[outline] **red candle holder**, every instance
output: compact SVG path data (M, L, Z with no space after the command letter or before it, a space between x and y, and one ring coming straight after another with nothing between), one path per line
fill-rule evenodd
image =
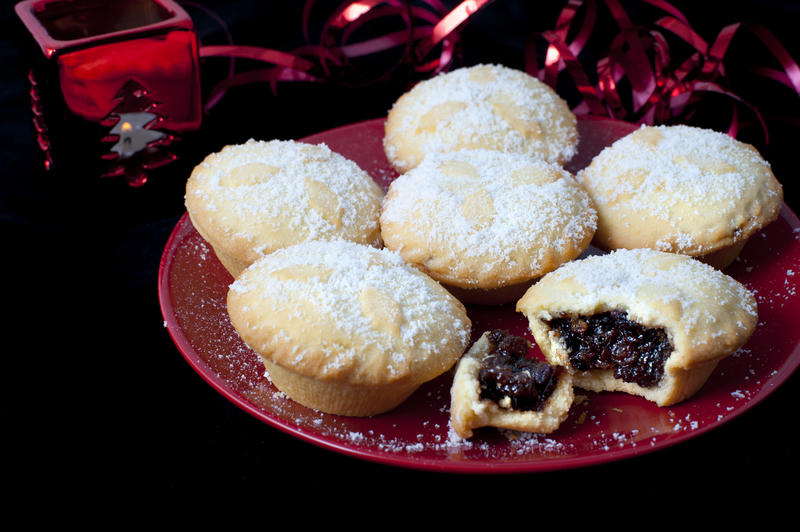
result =
M197 37L191 17L172 0L26 0L15 5L16 12L33 38L31 49L30 92L34 126L46 169L65 168L79 169L83 176L124 176L132 186L144 185L149 171L176 160L169 148L179 133L199 128L202 117Z

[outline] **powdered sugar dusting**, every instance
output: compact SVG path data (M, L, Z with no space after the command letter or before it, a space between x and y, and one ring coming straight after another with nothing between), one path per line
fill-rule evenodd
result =
M208 157L196 168L187 187L187 207L190 212L205 212L208 216L202 218L203 224L225 233L231 238L251 241L253 249L260 253L269 252L282 240L298 241L339 237L362 241L378 234L378 216L383 193L371 178L353 162L332 151L325 144L313 145L290 141L257 141L252 139L242 145L226 146L223 150Z
M575 182L571 174L555 166L525 156L484 150L463 150L449 154L431 155L418 167L402 175L392 183L380 217L387 245L404 253L404 248L421 245L425 247L423 255L432 256L434 260L450 256L456 260L440 268L427 263L428 268L451 276L466 263L475 268L471 282L477 284L484 276L497 271L515 272L521 270L531 278L542 274L554 255L568 261L581 252L594 232L596 224L596 214L587 195ZM466 166L468 171L449 175L441 170L455 163ZM469 216L476 210L482 217ZM527 172L527 178L514 175Z
M419 83L396 104L390 113L390 121L397 120L396 125L388 127L384 147L387 156L396 166L410 168L420 163L423 157L406 162L398 159L398 146L411 142L426 155L450 151L465 147L482 147L540 157L552 162L564 163L576 153L577 137L575 118L564 101L547 85L523 72L498 65L478 65L473 67L458 69Z
M274 321L270 325L292 345L305 345L309 342L328 353L322 373L334 374L345 367L357 372L364 362L363 352L376 349L386 353L387 371L390 375L408 372L408 368L443 350L441 337L452 347L461 346L456 356L464 350L470 334L470 321L459 318L461 305L427 277L408 266L399 255L387 250L381 250L345 241L315 241L296 245L280 250L258 261L242 274L230 287L231 293L246 296L257 295L255 312L246 311L245 316L270 315ZM298 358L283 363L301 368L304 363L301 351ZM263 325L256 322L242 325L257 330ZM323 336L319 332L321 327L327 332ZM304 272L296 276L292 272Z
M643 220L655 219L647 228L653 233L651 245L657 249L695 254L709 249L725 238L742 239L776 216L782 202L780 186L774 178L768 163L751 147L724 134L710 130L681 125L644 127L620 139L602 151L587 168L577 174L576 179L585 186L597 204L602 218L608 220L611 242L624 241L624 233L636 234Z

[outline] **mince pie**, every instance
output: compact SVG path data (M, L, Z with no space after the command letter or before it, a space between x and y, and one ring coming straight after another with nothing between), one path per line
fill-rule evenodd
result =
M347 241L305 242L278 250L252 264L230 285L227 306L231 322L245 343L261 357L273 384L298 403L323 412L355 416L370 416L390 410L401 403L422 384L449 370L463 353L469 340L471 323L462 304L437 283L405 263L400 256L389 251Z
M734 279L708 265L686 256L647 249L621 250L569 263L545 276L527 291L516 307L528 318L534 338L549 362L566 367L573 375L575 385L591 391L620 391L644 397L662 406L682 401L698 391L721 360L743 346L754 331L757 321L756 301L752 293Z
M186 207L193 225L204 239L211 245L220 261L234 277L255 260L278 249L303 241L323 239L343 239L378 247L382 246L378 219L383 193L379 186L353 162L330 150L327 146L275 140L267 142L251 140L243 144L227 146L219 152L210 155L194 169L186 185Z
M445 285L465 303L499 304L517 300L535 279L580 255L589 245L595 229L596 215L590 199L571 174L559 166L523 155L484 150L462 150L454 153L432 155L415 168L393 180L387 193L380 218L382 237L386 247L397 251L406 260Z
M559 164L567 163L576 152L578 143L577 120L565 101L549 86L524 72L499 65L478 65L473 67L457 69L420 82L396 101L389 113L385 127L384 150L388 160L398 172L403 173L417 166L427 155L467 149L488 149L531 156Z
M588 167L575 176L592 197L598 212L598 226L594 241L596 246L606 250L644 247L692 256L721 269L730 264L737 256L750 236L777 218L783 202L782 188L768 164L754 147L715 131L680 125L674 126L642 127L612 144L595 157Z

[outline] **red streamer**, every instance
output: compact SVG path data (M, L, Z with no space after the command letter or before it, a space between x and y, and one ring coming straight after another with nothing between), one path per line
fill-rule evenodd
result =
M526 71L555 87L561 72L568 73L582 99L574 108L577 114L597 115L630 120L642 124L685 122L694 114L694 105L706 94L719 94L732 100L731 121L726 131L735 137L742 128L737 106L745 106L760 124L766 143L769 139L766 122L757 107L743 98L730 86L725 67L726 56L732 40L742 28L755 35L780 64L782 68L756 67L749 69L753 73L781 83L800 97L800 68L776 37L763 26L750 23L737 23L724 27L710 45L692 27L688 19L675 7L663 0L640 0L666 14L649 26L634 24L618 0L602 0L619 28L619 35L610 42L607 55L598 60L595 66L596 82L592 83L578 56L596 26L596 0L568 0L559 16L554 30L534 34L526 49ZM686 43L693 52L677 67L672 64L669 35L676 37ZM536 56L536 40L543 40L547 43L544 68L540 70ZM584 14L583 24L571 42L566 39L581 10ZM623 79L630 91L629 106L619 91Z
M765 120L758 108L735 91L728 79L725 65L732 39L744 29L758 38L780 65L780 69L762 66L749 68L752 73L781 84L800 96L800 68L776 37L762 25L738 23L724 27L710 43L697 32L683 13L665 0L639 0L659 12L659 18L649 25L634 24L619 0L566 0L553 29L532 34L525 48L525 70L555 88L562 74L567 72L581 99L573 108L576 113L623 119L642 124L685 123L695 115L696 104L709 94L720 95L731 100L731 120L727 128L729 134L736 137L743 125L738 108L745 107L761 127L765 140L769 139ZM348 85L364 85L386 80L401 66L409 66L420 75L429 76L449 69L456 55L460 27L493 0L464 0L450 10L439 0L365 0L343 2L325 19L317 43L312 43L310 26L316 6L314 0L306 0L302 17L302 32L308 44L289 52L249 46L200 46L200 57L227 57L231 59L230 74L213 89L205 108L210 109L230 87L257 82L269 83L274 92L279 81L334 81ZM597 28L598 3L602 3L619 28L605 55L587 68L579 58ZM362 71L353 60L396 49L394 63L380 73ZM356 41L352 38L368 25L391 20L401 29ZM233 58L242 58L268 64L266 68L237 73L233 71ZM678 39L689 47L690 55L676 65L670 44L672 39ZM543 40L546 44L543 67L538 64L537 43Z
M257 47L236 45L200 47L200 56L204 58L215 57L243 58L268 64L268 67L241 73L229 72L228 76L213 88L206 104L207 111L232 87L257 82L270 83L274 93L278 82L287 80L316 82L330 80L349 85L364 85L388 79L399 66L409 64L422 75L432 75L448 69L454 60L459 37L458 30L469 18L493 0L465 0L449 11L440 0L422 0L413 5L407 0L364 0L343 2L326 20L321 31L318 44L311 44L310 25L315 1L307 0L303 8L302 25L303 35L309 44L289 52ZM396 62L378 75L361 72L351 60L403 47ZM401 21L405 29L351 43L353 34L368 23L391 18Z

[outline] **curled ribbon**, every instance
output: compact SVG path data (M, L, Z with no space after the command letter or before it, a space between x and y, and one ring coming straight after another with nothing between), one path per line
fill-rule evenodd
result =
M569 0L561 11L554 29L533 34L526 46L526 71L555 88L559 75L566 70L581 98L574 108L576 114L603 116L649 125L670 122L684 122L693 115L693 107L705 94L712 93L722 95L732 100L731 120L727 129L728 135L737 136L742 124L738 110L739 105L749 109L760 125L766 144L770 141L766 123L758 108L734 91L727 76L725 61L732 38L744 28L757 37L780 64L780 69L764 67L751 68L751 72L782 84L800 96L800 68L776 37L762 25L742 22L729 25L722 29L710 45L693 28L687 18L676 8L664 0L640 0L662 12L663 16L650 26L634 25L618 0L602 0L619 28L617 36L611 40L607 55L599 59L595 66L596 82L592 82L578 56L590 38L597 19L597 0ZM668 36L677 37L689 46L692 52L680 65L673 66ZM543 67L538 66L537 43L543 40L547 43ZM570 31L579 18L579 13L583 13L582 24L575 33ZM622 98L621 86L629 87L630 99ZM570 32L576 36L568 40Z
M332 80L347 85L362 85L387 80L400 66L409 65L420 75L429 76L447 70L454 60L459 39L458 29L474 14L493 0L464 0L450 10L439 0L426 0L413 3L407 0L365 0L344 2L324 21L318 43L312 44L310 29L315 0L307 0L303 8L302 29L307 44L289 52L265 48L232 44L201 46L199 52L200 58L221 57L246 59L266 63L268 67L242 72L229 71L228 76L213 87L205 105L207 111L216 104L228 89L237 86L257 82L269 83L274 93L278 82L287 80L319 82ZM388 69L377 75L364 72L356 66L354 60L398 48L402 49ZM400 20L402 29L355 42L351 40L356 31L370 23L384 21L389 19Z

